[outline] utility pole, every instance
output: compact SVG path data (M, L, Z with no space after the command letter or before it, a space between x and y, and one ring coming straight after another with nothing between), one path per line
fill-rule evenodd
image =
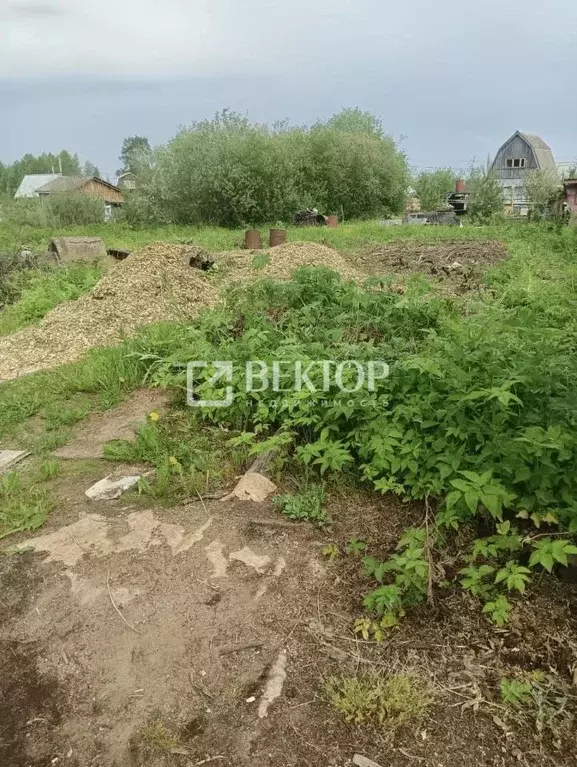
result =
M59 156L59 171L62 176L62 162L60 154Z

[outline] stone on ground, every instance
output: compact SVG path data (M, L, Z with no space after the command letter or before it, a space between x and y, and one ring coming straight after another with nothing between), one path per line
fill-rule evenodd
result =
M263 502L266 498L277 490L276 485L263 475L257 472L249 472L242 477L232 492L221 500L226 501L236 498L240 500L252 501L259 503Z
M93 485L85 491L85 495L91 500L103 501L108 500L113 500L119 497L126 491L130 489L136 485L141 477L137 475L135 476L125 476L118 479L112 479L106 477Z

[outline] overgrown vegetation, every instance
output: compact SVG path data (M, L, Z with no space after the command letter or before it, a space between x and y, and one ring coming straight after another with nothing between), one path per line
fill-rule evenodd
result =
M101 224L104 220L104 203L101 199L77 192L67 192L51 195L45 198L29 199L18 199L3 203L2 208L3 223L8 227L20 231L30 228L57 228L73 226L85 226L93 224Z
M35 484L28 486L23 482L21 474L15 471L10 471L0 478L0 540L15 532L31 531L40 527L45 521L52 507L52 503L43 488Z
M242 462L242 456L239 450L234 448L226 436L213 431L198 432L197 425L188 416L187 412L178 411L163 417L154 412L150 414L147 423L140 428L135 442L117 441L105 445L105 457L114 460L149 463L155 468L154 479L145 477L139 484L140 492L168 504L184 498L194 498L203 493L212 492L232 478L239 469Z
M319 473L351 473L380 492L393 492L405 498L424 499L438 510L433 528L407 531L392 558L365 558L366 575L375 583L364 604L376 617L379 631L394 624L407 607L427 598L431 549L452 532L482 521L488 532L462 553L462 571L455 580L483 600L485 613L499 626L507 621L510 609L509 595L524 591L534 573L567 562L567 556L577 552L570 538L577 530L573 465L576 458L574 377L575 301L569 277L575 277L571 232L555 237L544 232L539 246L519 241L517 259L494 272L489 283L496 296L471 303L465 320L452 301L422 295L421 284L401 296L376 283L366 291L325 270L303 269L287 286L265 283L230 296L226 308L187 330L170 353L146 357L150 379L160 385L183 386L189 347L204 359L231 359L237 367L232 387L239 393L231 407L203 411L204 420L244 432L243 441L252 440L254 453L276 446ZM244 364L251 359L311 363L315 360L386 360L391 367L391 377L377 382L374 391L354 391L356 378L350 367L344 378L350 392L344 395L334 384L323 391L323 366L312 364L308 374L313 385L282 393L270 389L244 394ZM209 384L210 370L197 393L210 400L223 393ZM243 333L233 330L240 312L243 317ZM546 267L548 279L534 282ZM549 247L545 268L543 248Z
M577 456L574 347L577 339L575 235L571 230L529 227L500 231L509 241L512 257L487 276L487 291L463 300L434 297L420 279L399 296L387 280L372 280L365 288L345 282L327 269L301 269L290 284L265 283L231 292L224 307L206 312L191 326L164 325L146 329L121 349L92 351L85 362L3 385L0 434L10 432L30 414L51 412L64 399L80 393L98 393L98 406L108 406L140 382L180 389L186 387L186 364L190 358L233 361L233 405L225 408L176 410L173 420L150 421L134 446L115 446L117 458L151 461L160 477L145 490L165 497L173 485L179 494L193 494L215 477L206 446L191 438L217 425L222 453L211 449L219 465L228 450L256 453L278 447L286 466L315 475L337 475L382 492L425 501L428 511L422 526L407 530L393 551L374 551L355 546L367 579L365 606L368 615L357 623L359 633L379 639L410 609L440 587L463 587L480 601L480 608L497 626L507 623L517 595L528 590L535 575L567 564L576 550L573 539L577 529L575 461ZM283 360L287 370L300 361L311 380L297 391L283 380L279 387L245 392L245 362ZM324 386L324 370L314 360L386 361L391 376L376 380L373 389L358 388L355 366L343 366L344 394L333 380ZM456 534L460 541L452 580L440 579L434 564L439 551L454 543ZM319 516L319 506L298 496L278 501L292 516ZM226 384L212 385L210 367L195 381L197 395L218 400Z

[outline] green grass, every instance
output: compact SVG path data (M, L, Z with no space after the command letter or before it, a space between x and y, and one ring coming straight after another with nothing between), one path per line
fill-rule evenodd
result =
M102 237L107 247L134 250L156 241L170 242L191 241L213 251L237 249L242 246L244 239L244 229L228 229L216 227L201 227L171 226L140 228L134 228L122 222L58 229L15 226L5 222L0 228L0 252L13 253L24 245L41 251L45 250L51 237L64 235L75 236L86 235ZM502 239L513 233L513 237L529 235L536 227L525 224L513 224L500 226L428 227L400 226L396 227L382 227L377 220L376 221L346 222L336 229L287 226L289 241L301 240L325 242L346 252L372 243L387 242L398 239L454 239L491 238ZM264 243L268 243L268 227L260 227Z
M420 721L434 702L434 695L431 685L424 679L412 673L400 673L388 675L377 673L371 673L363 676L353 677L330 678L325 685L325 693L332 706L343 715L346 721L355 724L376 724L393 731L405 723Z
M52 308L65 301L76 299L89 290L98 282L105 270L101 265L79 262L63 266L59 266L46 270L28 270L14 273L9 280L10 292L19 296L16 302L4 308L0 313L0 336L9 334L28 325L36 323L46 315Z
M22 476L19 472L11 471L0 478L0 540L11 534L18 532L32 531L40 527L45 521L53 505L45 490L36 484L28 484L23 481Z

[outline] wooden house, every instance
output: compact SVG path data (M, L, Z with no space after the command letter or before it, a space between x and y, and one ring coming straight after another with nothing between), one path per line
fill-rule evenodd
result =
M57 194L75 192L102 199L106 205L115 206L119 206L123 204L124 200L121 190L116 186L99 178L93 177L61 176L50 181L36 190L37 195L41 197Z
M506 212L525 214L529 211L524 185L524 176L527 171L534 170L546 170L557 172L556 165L551 148L537 135L516 131L499 149L493 161L491 169L502 187Z

